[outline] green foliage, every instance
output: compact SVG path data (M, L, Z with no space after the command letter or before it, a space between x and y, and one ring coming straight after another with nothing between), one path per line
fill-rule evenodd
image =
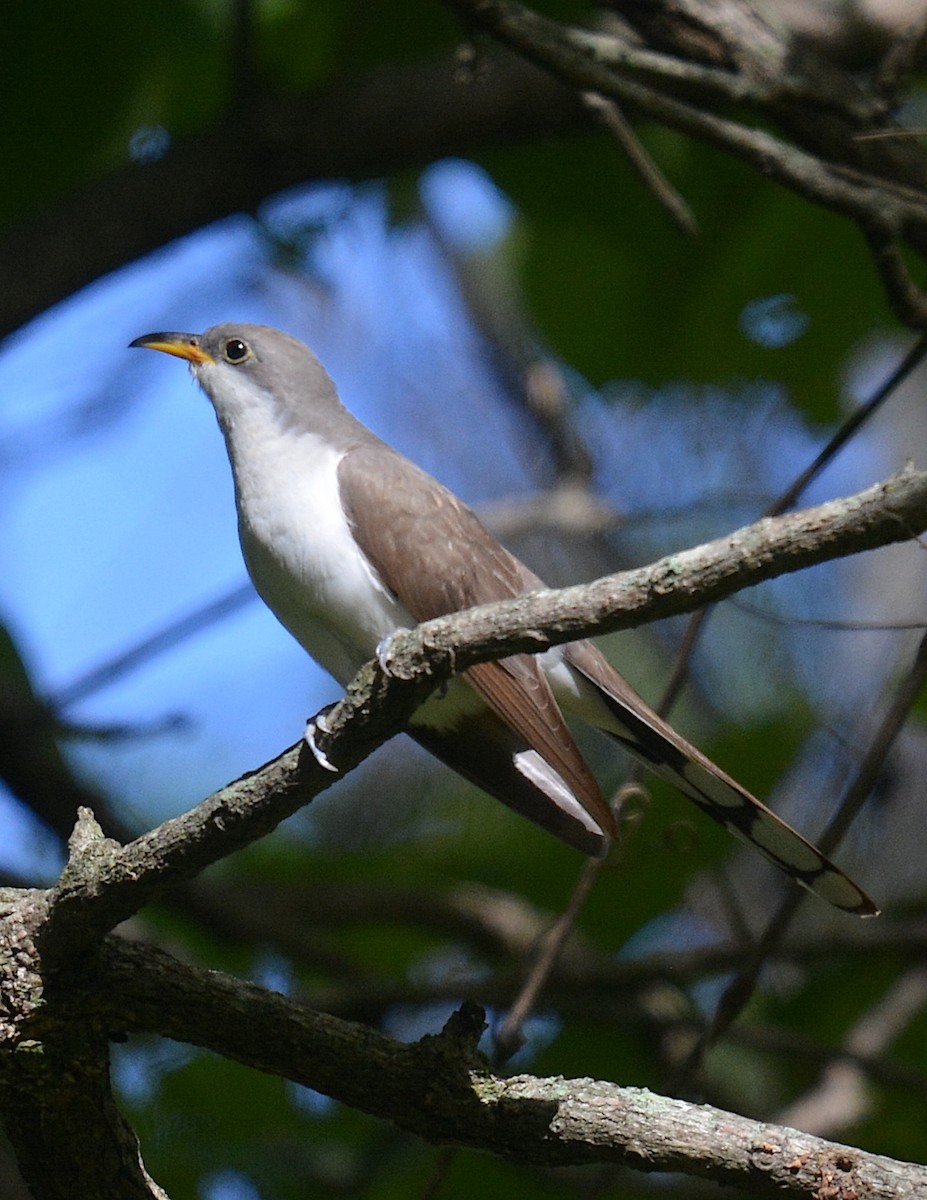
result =
M139 124L160 125L179 137L216 116L222 99L227 96L219 22L210 20L209 7L186 0L178 0L168 8L106 0L70 6L43 0L35 4L11 4L4 15L5 166L0 184L0 222L21 218L128 160L128 138Z
M618 150L601 135L483 155L482 160L498 184L515 200L520 216L520 257L530 310L553 348L597 385L617 377L639 378L653 387L679 379L693 384L776 378L788 386L795 401L813 421L830 422L838 416L839 378L848 347L889 318L862 238L852 225L780 189L760 185L746 166L673 133L643 129L643 141L695 213L701 232L691 240L674 227ZM810 319L811 336L798 338L791 346L769 350L745 338L738 327L743 308L752 300L784 294L793 296Z

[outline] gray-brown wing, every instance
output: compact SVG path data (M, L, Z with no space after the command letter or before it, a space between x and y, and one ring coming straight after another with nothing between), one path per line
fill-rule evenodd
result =
M471 509L426 473L382 444L359 446L348 451L337 468L341 499L359 546L382 579L418 622L490 602L514 597L541 583L485 529Z
M358 544L385 584L417 621L461 611L478 604L512 598L540 585L540 581L494 539L468 507L416 466L385 448L375 445L349 450L338 467L341 497ZM594 820L614 836L614 819L568 728L537 660L530 656L516 656L502 662L485 663L464 673L464 677L503 721L556 772Z
M499 661L480 664L464 672L464 676L493 710L528 746L533 747L564 781L598 826L614 838L618 833L613 814L567 726L547 680L536 659L528 656L518 656Z

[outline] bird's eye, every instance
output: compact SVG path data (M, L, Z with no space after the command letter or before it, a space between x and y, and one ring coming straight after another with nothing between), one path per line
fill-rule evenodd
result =
M223 349L225 359L231 364L236 365L241 363L250 358L252 353L248 345L243 340L236 338L232 338L225 342Z

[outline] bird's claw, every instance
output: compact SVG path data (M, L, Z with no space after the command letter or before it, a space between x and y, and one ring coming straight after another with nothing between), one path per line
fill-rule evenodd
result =
M338 773L338 767L329 759L316 740L317 732L327 736L331 731L327 724L326 715L329 709L323 709L317 716L307 722L304 739L317 763L324 769L334 773Z
M381 670L387 675L391 674L388 661L393 642L397 633L409 632L406 628L401 627L383 637L377 645L376 650L376 658Z

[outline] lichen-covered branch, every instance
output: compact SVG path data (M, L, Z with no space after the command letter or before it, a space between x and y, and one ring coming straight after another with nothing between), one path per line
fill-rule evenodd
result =
M414 710L441 681L475 663L519 652L540 652L552 645L688 612L763 581L822 562L912 538L927 528L927 474L909 470L858 494L777 518L766 518L718 540L664 558L647 567L557 591L548 591L434 620L394 637L385 670L377 662L367 663L350 686L346 697L327 717L326 753L344 774L405 725ZM190 812L168 821L124 847L106 841L89 825L72 849L72 860L51 898L52 916L46 931L46 953L53 959L73 957L166 888L193 877L206 866L261 837L328 787L336 776L320 767L313 756L294 747L267 766L219 791Z
M612 1162L647 1171L677 1171L744 1187L754 1196L856 1195L857 1199L925 1195L927 1169L831 1143L771 1124L599 1080L493 1076L475 1047L483 1029L482 1010L466 1004L439 1034L412 1044L399 1043L379 1033L306 1008L252 984L180 964L163 953L108 938L89 1005L112 1025L144 1030L202 1046L266 1072L282 1075L414 1132L429 1141L474 1147L522 1163L553 1165Z

